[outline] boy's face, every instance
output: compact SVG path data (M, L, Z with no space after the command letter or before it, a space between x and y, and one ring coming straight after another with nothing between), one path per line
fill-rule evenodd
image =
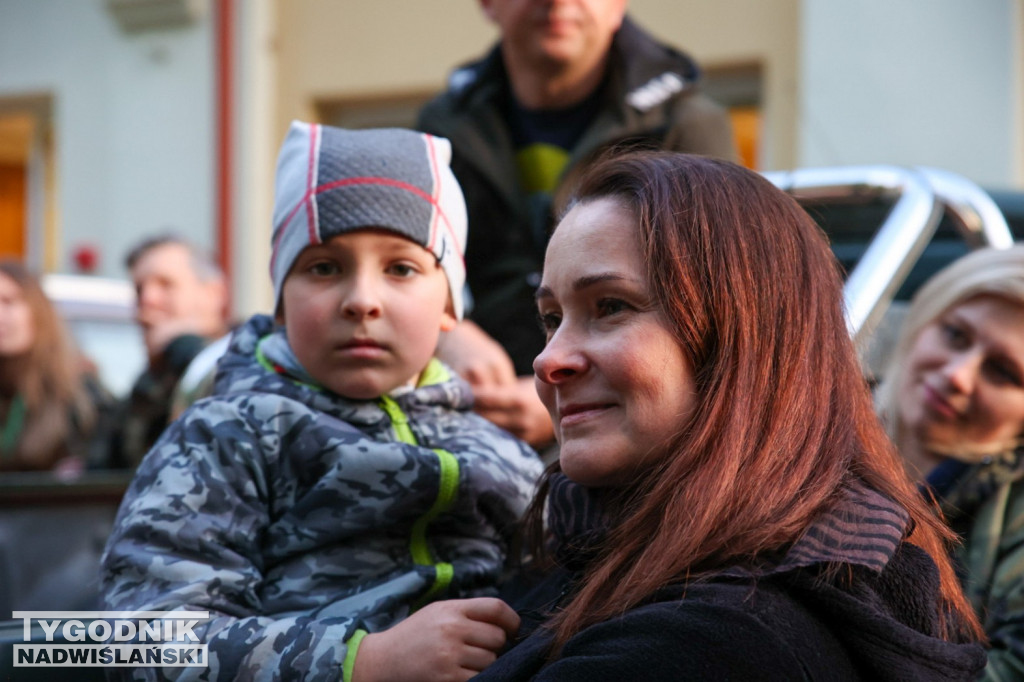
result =
M305 370L327 388L349 399L374 399L416 379L434 353L440 332L452 329L457 321L449 311L448 281L433 255L418 244L393 233L374 230L361 230L336 236L322 244L309 246L299 254L284 282L278 322L283 322L290 345Z

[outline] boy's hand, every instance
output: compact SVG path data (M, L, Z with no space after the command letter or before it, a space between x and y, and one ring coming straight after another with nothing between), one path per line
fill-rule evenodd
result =
M353 682L422 682L432 681L443 682L468 680L493 662L509 637L518 630L520 618L505 602L495 598L475 598L431 603L386 631L366 635L359 646L353 670Z

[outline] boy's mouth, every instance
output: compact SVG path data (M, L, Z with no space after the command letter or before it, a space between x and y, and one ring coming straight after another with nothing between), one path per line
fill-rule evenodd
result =
M387 346L373 339L367 338L354 338L338 346L341 350L364 349L386 349Z
M337 346L337 352L341 358L345 358L349 361L378 363L383 361L390 353L388 346L370 338L354 338Z

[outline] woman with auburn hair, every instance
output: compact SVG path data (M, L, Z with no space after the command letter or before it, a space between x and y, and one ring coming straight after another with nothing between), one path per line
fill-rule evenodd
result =
M480 680L720 679L749 680L969 680L985 666L980 628L958 585L947 551L950 534L916 491L877 418L844 320L838 266L818 228L796 202L757 174L730 163L682 154L640 151L600 161L581 176L569 209L552 235L536 300L548 343L534 363L538 393L552 415L561 458L549 469L532 510L532 538L538 560L548 559L542 579L517 602L523 621L519 642L479 676Z
M922 286L910 304L896 345L876 394L876 405L911 474L923 482L926 491L938 501L945 520L964 542L956 552L966 596L981 619L991 645L984 680L1016 679L1024 674L1024 478L1024 316L1024 245L1003 250L984 249L968 254L941 270Z
M100 428L100 411L111 407L111 400L86 369L86 362L73 346L57 313L36 278L20 262L0 260L0 471L60 469L65 472L78 471L106 453L105 430Z

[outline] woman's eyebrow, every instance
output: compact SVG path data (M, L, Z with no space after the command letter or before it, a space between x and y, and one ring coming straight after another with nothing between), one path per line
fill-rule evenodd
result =
M607 272L583 276L577 279L572 283L572 287L575 292L578 292L594 285L606 282L615 281L623 281L639 283L639 279L615 272ZM550 298L554 296L553 292L548 286L540 286L535 293L535 300Z

